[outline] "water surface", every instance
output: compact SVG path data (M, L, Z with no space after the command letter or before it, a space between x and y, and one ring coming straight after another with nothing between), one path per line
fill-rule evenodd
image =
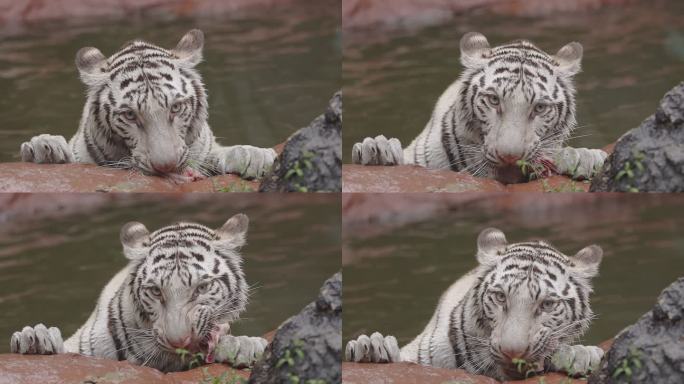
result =
M580 128L574 134L578 137L570 142L572 146L599 148L613 142L626 131L637 126L653 112L664 94L684 78L684 2L678 0L634 1L631 6L606 7L592 13L564 14L532 18L496 15L480 10L459 15L444 25L419 29L376 30L345 33L343 73L346 104L344 151L345 161L350 162L352 145L367 136L382 134L388 137L398 137L405 147L423 130L438 98L451 82L456 80L461 70L458 45L462 34L477 30L487 36L490 44L495 45L522 38L529 39L551 54L572 41L579 41L584 47L583 72L575 77L578 93L577 114Z
M173 48L184 34L192 28L200 28L205 32L204 62L197 67L203 78L209 97L209 124L222 144L247 144L270 147L282 142L291 134L325 111L329 99L340 86L340 60L339 12L329 6L328 2L314 3L291 6L213 18L182 19L152 18L134 18L90 21L78 19L33 24L16 33L0 37L0 162L18 161L19 145L34 135L45 133L64 135L68 139L76 132L85 99L85 88L79 80L74 61L77 50L85 46L95 46L108 57L127 41L140 38L167 48Z
M246 279L257 288L242 318L233 328L233 334L257 336L270 331L316 298L322 283L340 269L340 213L339 198L334 195L303 199L298 197L262 196L258 199L230 197L224 194L201 198L190 196L160 198L156 201L148 198L131 202L130 198L113 201L110 207L85 214L72 215L56 219L25 220L17 224L6 223L0 226L0 353L8 352L10 335L26 325L44 324L59 327L65 339L85 322L92 311L101 290L112 276L127 264L119 240L119 229L128 221L140 221L153 230L180 220L195 221L217 229L234 213L245 212L251 220L246 245L242 249Z
M684 201L674 196L594 196L571 203L567 203L568 195L545 195L545 199L530 198L526 201L505 196L491 195L478 201L470 201L432 219L396 228L384 228L379 224L373 224L373 230L344 234L344 311L343 336L344 342L363 333L378 331L396 336L402 346L420 333L431 317L442 292L459 277L476 266L476 239L479 232L486 227L497 227L504 231L509 242L518 242L536 238L549 241L564 253L572 255L587 245L598 244L604 249L604 258L600 267L600 275L593 280L595 291L591 298L592 308L597 316L584 339L587 343L598 343L613 337L626 326L633 323L654 305L657 295L678 277L684 276L684 239L682 235Z

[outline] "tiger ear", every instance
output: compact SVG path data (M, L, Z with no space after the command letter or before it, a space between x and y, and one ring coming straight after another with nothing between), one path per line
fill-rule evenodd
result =
M218 237L218 242L224 247L228 249L235 249L243 246L246 242L246 235L249 223L248 217L244 214L239 213L235 215L225 222L219 229L215 230Z
M581 250L571 258L575 265L575 269L581 273L584 277L590 278L596 276L598 273L598 269L603 256L603 251L601 247L597 245L590 245Z
M483 67L489 60L491 53L491 49L488 40L483 34L476 32L468 32L460 39L461 62L464 67L471 69L477 69Z
M147 243L149 239L149 231L142 223L136 222L128 222L122 228L120 234L120 240L123 246L125 256L131 260L137 260L145 258L147 255Z
M204 35L202 31L198 29L193 29L185 34L178 43L176 47L172 51L179 59L189 67L194 67L202 61L202 53L204 42Z
M573 76L580 72L581 68L581 62L583 54L583 48L581 44L577 42L571 42L560 49L553 57L556 65L561 74L568 76Z
M107 77L108 66L106 57L102 53L101 51L93 47L84 47L77 52L75 62L80 75L81 80L88 86L96 86L102 83Z
M508 243L504 233L500 230L495 228L487 228L480 232L477 241L477 248L478 246L477 259L481 265L491 265L496 263L499 256L505 249Z

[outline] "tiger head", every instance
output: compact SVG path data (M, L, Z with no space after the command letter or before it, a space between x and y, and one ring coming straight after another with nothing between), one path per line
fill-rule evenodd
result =
M149 344L172 354L178 348L211 354L221 334L228 332L230 322L236 319L245 308L248 298L248 289L241 266L242 260L237 250L245 244L248 221L247 215L239 214L229 219L220 229L212 230L202 225L182 222L162 228L150 234L143 224L136 222L127 223L122 229L120 237L125 256L132 261L129 287L138 320L145 328L139 336L147 335Z
M576 124L573 76L580 71L583 52L582 45L576 42L569 43L552 56L541 50L531 43L523 40L492 48L484 35L472 31L463 36L460 43L461 61L466 70L462 73L463 87L461 93L463 118L468 122L466 128L483 147L477 155L493 177L505 183L521 182L530 172L542 173L552 167L552 156L569 136Z
M121 159L126 159L125 164L149 174L166 175L180 174L188 165L188 159L192 157L189 148L197 138L207 120L207 97L199 74L194 68L202 59L204 36L201 30L190 30L173 49L169 50L138 40L127 43L115 54L107 59L97 48L86 47L79 50L76 56L76 64L82 80L88 88L88 99L84 108L82 123L94 128L86 135L86 144L91 154L100 165L121 164ZM107 143L109 153L101 153L93 148L94 142Z
M584 333L593 317L588 295L592 292L590 279L597 275L603 249L596 245L591 245L581 250L575 256L566 256L548 244L540 241L524 243L508 244L504 233L497 229L489 228L481 232L477 241L477 259L485 271L476 287L474 306L478 323L488 335L488 342L482 342L482 352L494 361L500 378L523 378L527 369L536 370L543 366L544 360L554 353L560 345L572 342Z

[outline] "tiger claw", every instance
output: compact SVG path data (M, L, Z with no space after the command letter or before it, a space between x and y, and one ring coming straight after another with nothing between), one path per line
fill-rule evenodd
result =
M601 348L594 346L575 345L571 346L567 345L562 345L554 354L551 358L552 371L564 372L572 376L585 376L598 369L599 365L604 354L604 352Z
M239 368L251 367L259 360L265 349L268 343L266 339L259 337L237 336L227 335L222 335L219 340L214 353L214 361L228 363L234 367Z
M20 149L20 154L23 162L28 162L48 164L57 164L70 163L74 162L73 155L66 140L63 136L44 134L32 137L30 141L22 143Z
M10 343L10 349L11 353L48 355L51 354L64 353L64 348L61 333L57 327L46 328L43 324L39 324L34 327L25 326L22 331L16 332L12 335Z
M556 155L554 160L558 173L570 176L574 179L578 180L589 179L595 175L602 166L608 155L605 151L598 149L564 147Z
M369 338L367 335L361 335L355 340L350 340L347 344L345 350L345 358L347 361L361 363L390 363L400 361L400 352L396 338L390 335L384 336L378 332L374 332Z
M352 151L352 163L364 165L382 165L386 166L399 165L403 164L403 152L400 141L395 138L387 139L384 135L380 135L374 138L368 137L359 143L354 144Z

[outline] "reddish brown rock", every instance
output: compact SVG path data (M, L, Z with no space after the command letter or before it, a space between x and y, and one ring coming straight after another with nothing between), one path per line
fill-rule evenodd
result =
M180 184L155 176L146 176L134 171L107 168L89 164L44 164L22 163L0 163L0 192L180 192L242 192L255 191L259 183L252 181L246 181L235 175L223 175L192 182Z
M225 373L230 377L236 375L245 378L249 377L249 371L235 370L223 364L214 364L184 372L165 374L153 368L137 366L130 363L100 358L88 357L76 354L66 354L47 356L35 355L1 354L0 359L0 384L36 384L88 383L109 384L127 383L134 384L138 383L153 384L161 383L186 384L195 384L211 376L218 377Z
M104 384L135 383L155 384L159 383L182 384L197 384L205 381L210 383L209 378L224 376L227 380L221 382L239 383L239 381L230 381L231 377L238 376L248 380L250 371L234 369L227 365L221 364L211 364L183 372L177 372L165 374L153 368L139 366L123 361L91 357L75 354L65 354L45 356L37 355L0 354L0 384L12 384L91 383ZM275 330L263 336L271 342Z
M33 22L51 19L82 17L120 17L131 16L143 12L148 16L153 15L182 17L224 14L248 9L292 3L296 0L205 0L201 1L189 0L180 1L176 0L30 0L23 1L7 0L0 0L0 24L11 22Z
M474 177L466 173L455 172L448 170L432 170L413 165L393 166L377 166L343 165L343 192L367 192L371 193L394 192L457 192L480 191L505 191L505 186L493 180Z
M484 376L470 374L463 370L455 369L446 369L423 366L409 363L381 364L362 364L346 362L342 364L342 382L345 384L441 384L462 382L476 384L493 384L499 382Z
M397 166L375 166L343 165L343 192L364 192L371 193L394 192L587 192L590 184L579 181L574 181L564 176L553 176L548 178L527 183L504 185L492 179L478 178L463 172L455 172L448 170L433 170L411 165Z
M390 26L416 26L431 25L445 22L451 19L454 15L476 9L486 9L496 13L514 16L540 16L563 12L572 12L593 11L605 5L622 4L627 3L633 0L423 0L419 1L413 0L344 0L342 4L342 11L343 23L346 30L374 27L379 25Z

